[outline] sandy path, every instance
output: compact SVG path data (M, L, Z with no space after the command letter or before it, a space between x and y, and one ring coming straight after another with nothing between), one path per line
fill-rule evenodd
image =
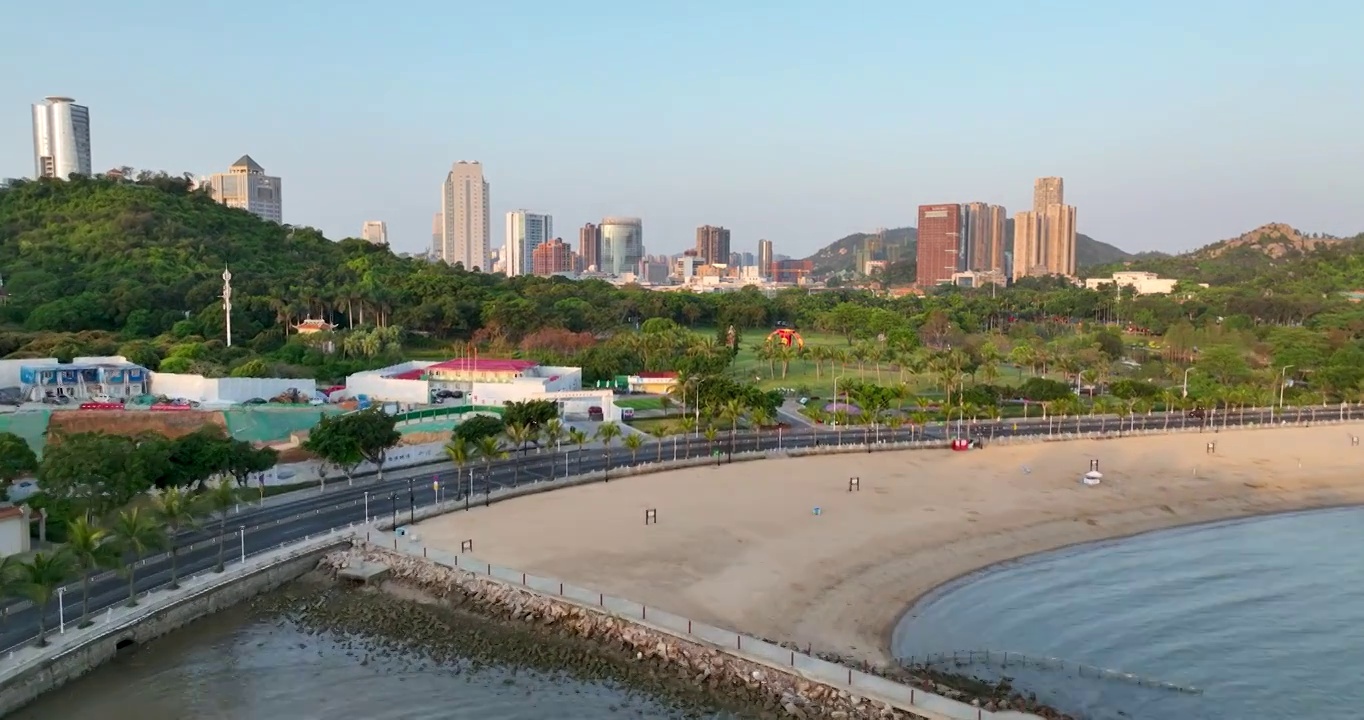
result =
M456 552L462 539L474 538L477 558L622 596L726 628L879 661L888 660L890 635L900 615L918 597L946 581L999 562L1070 545L1192 523L1290 510L1364 503L1364 447L1351 445L1351 435L1364 435L1364 424L1000 446L965 453L918 451L795 458L675 471L544 493L438 518L421 525L422 542ZM1095 458L1106 477L1099 487L1085 487L1077 481ZM642 519L646 508L657 508L659 524L646 527ZM847 492L850 475L861 476L861 492ZM1205 452L1209 439L1218 442L1215 456Z

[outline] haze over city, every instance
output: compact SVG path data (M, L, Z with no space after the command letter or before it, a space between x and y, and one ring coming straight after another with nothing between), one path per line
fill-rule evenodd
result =
M613 215L643 217L648 252L676 252L693 245L700 224L727 226L735 248L752 252L763 237L797 258L851 232L915 224L918 204L981 201L1026 210L1035 177L1064 176L1067 202L1080 208L1078 231L1128 250L1184 250L1275 220L1313 232L1352 234L1364 228L1364 182L1354 171L1364 160L1355 122L1364 106L1359 93L1338 94L1364 72L1364 55L1353 49L1364 6L1324 0L1307 12L1285 2L1155 2L1123 7L1049 1L1024 8L1001 2L970 2L935 8L908 3L867 2L852 11L814 2L725 4L705 1L676 6L598 2L586 7L522 1L507 7L414 3L400 11L362 3L186 5L152 1L120 7L78 0L64 14L80 19L53 35L51 11L32 5L8 9L0 62L10 69L0 111L0 178L32 175L32 104L49 95L68 95L90 108L94 171L122 166L208 175L248 154L289 186L283 221L318 227L334 238L357 236L364 220L384 220L395 251L425 252L445 175L457 160L480 161L491 188L492 246L502 245L501 217L516 207L552 214L560 236L573 243L577 226Z

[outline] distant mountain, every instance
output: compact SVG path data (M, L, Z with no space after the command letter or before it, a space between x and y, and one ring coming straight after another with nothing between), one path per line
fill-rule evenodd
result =
M876 233L854 233L835 241L807 258L814 261L814 275L823 275L853 270L857 251L866 238L873 237ZM1098 241L1084 234L1077 234L1077 264L1082 267L1122 262L1134 256L1112 245ZM884 242L886 247L899 245L901 260L913 260L917 247L917 229L912 226L884 230ZM1013 221L1009 220L1011 234Z
M1307 235L1284 223L1268 223L1236 237L1214 243L1186 254L1195 259L1210 259L1217 258L1242 249L1256 250L1273 259L1287 258L1309 253L1317 249L1342 243L1345 239L1318 233Z
M1341 238L1319 233L1306 234L1284 223L1269 223L1232 238L1216 242L1189 252L1173 256L1154 253L1146 253L1100 267L1092 267L1093 276L1102 276L1114 270L1125 269L1155 272L1165 277L1222 285L1228 285L1275 278L1284 273L1297 277L1319 274L1312 266L1322 264L1324 256L1338 250L1348 253L1359 252L1364 242L1364 234L1353 238Z

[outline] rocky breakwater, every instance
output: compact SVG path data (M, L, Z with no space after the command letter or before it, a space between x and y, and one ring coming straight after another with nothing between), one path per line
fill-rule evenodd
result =
M451 606L472 607L494 618L518 623L538 632L573 637L596 644L609 652L622 652L633 664L650 666L650 675L668 675L674 681L724 699L723 706L752 708L749 716L844 720L873 720L921 717L857 695L735 657L727 653L603 613L416 558L372 547L358 547L324 557L318 569L333 572L365 562L386 564L391 570L385 588L403 595L403 589L414 590Z

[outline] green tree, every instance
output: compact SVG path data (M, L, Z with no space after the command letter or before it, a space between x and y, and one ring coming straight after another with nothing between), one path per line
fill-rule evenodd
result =
M184 487L194 486L202 488L212 479L227 472L229 455L232 441L228 440L220 427L209 425L170 441L169 456L171 471L169 484Z
M209 487L207 492L200 496L208 509L216 515L219 521L218 536L218 555L215 572L222 573L225 568L225 554L226 520L231 511L238 504L238 499L235 485L226 477Z
M631 452L632 464L638 464L637 456L639 450L643 444L643 435L633 432L625 435L622 439L622 444Z
M553 400L528 400L530 401L508 402L504 403L503 420L507 425L519 424L529 428L538 430L558 416L558 403Z
M454 429L454 435L462 438L471 443L476 443L484 437L494 437L502 435L505 430L506 424L503 419L487 415L478 415L470 416L466 415Z
M62 437L59 442L49 443L38 473L41 494L52 500L54 510L84 512L100 517L124 505L153 485L152 481L165 471L154 466L154 461L165 457L153 456L151 450L140 450L133 438L97 433L81 433Z
M467 465L473 461L476 456L477 448L465 438L453 436L451 441L445 445L444 450L447 456L457 469L456 481L457 485L462 482L463 472Z
M365 459L353 427L344 422L344 416L324 416L310 432L308 437L303 444L303 448L342 471L349 482L353 482L353 470Z
M545 444L550 450L550 478L556 477L555 464L559 446L565 436L565 430L561 420L554 418L547 421L542 430L542 434Z
M128 589L129 593L127 605L131 607L137 605L135 584L137 563L151 551L163 547L166 541L164 529L151 514L144 512L142 508L134 507L120 512L111 527L109 535L110 542L124 555L125 563L120 571L128 577Z
M488 484L488 489L490 493L492 486L491 479L491 463L496 460L501 460L507 458L507 452L497 436L486 436L479 439L475 444L475 455L483 460L485 467L485 480Z
M567 435L568 442L577 446L577 471L581 475L581 469L582 457L585 445L590 439L586 433L577 428L570 428Z
M91 624L89 620L89 593L91 576L96 569L114 566L118 560L118 555L114 547L108 542L109 536L107 531L93 524L86 517L80 517L68 522L66 548L75 566L81 573L82 609L79 627L86 627Z
M600 424L595 433L596 439L602 443L605 453L605 472L609 473L610 467L610 447L613 440L621 435L621 430L618 424L613 421L607 421Z
M34 473L38 470L38 463L35 453L24 439L12 433L6 432L0 432L0 480L7 484L22 476Z
M47 645L45 620L48 608L56 591L72 574L74 567L70 552L63 550L48 552L37 552L26 561L20 563L15 573L15 586L20 596L30 601L38 610L38 633L35 645L42 648Z
M519 470L523 457L525 448L527 444L534 441L538 436L537 431L529 426L516 423L508 423L504 431L504 435L511 444L513 452L514 477L513 484L519 484Z
M256 448L250 442L239 440L231 440L226 447L225 468L226 472L234 478L239 487L245 487L251 474L256 473L263 473L274 467L278 461L278 453L274 448L268 447Z
M158 522L167 529L167 541L171 563L170 588L175 589L179 587L178 578L178 552L180 548L180 531L196 527L199 504L195 497L179 487L171 486L153 493L152 510Z

